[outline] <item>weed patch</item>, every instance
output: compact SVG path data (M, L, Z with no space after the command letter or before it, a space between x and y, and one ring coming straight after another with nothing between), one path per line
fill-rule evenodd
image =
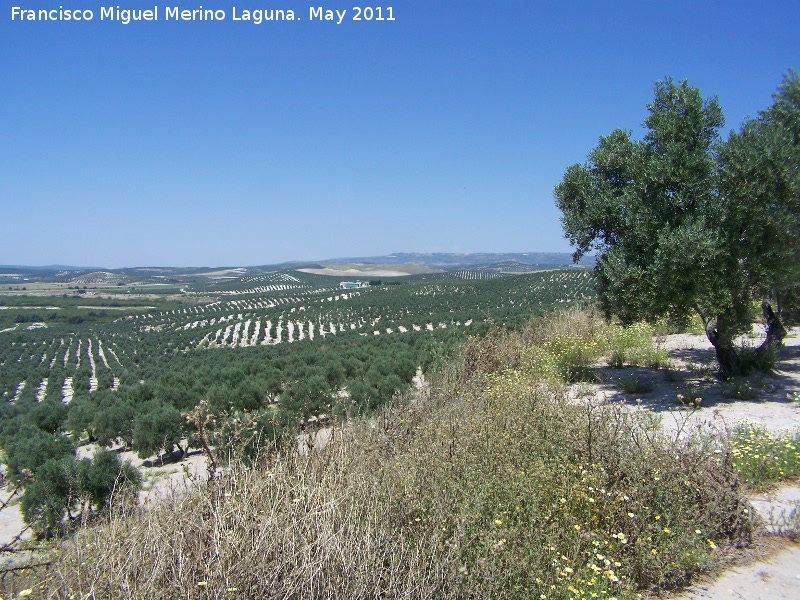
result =
M654 388L653 384L645 378L634 375L621 378L618 382L619 389L628 394L646 394L652 392Z
M607 341L610 352L609 365L616 368L620 368L626 365L645 366L656 368L664 367L670 363L666 350L654 347L652 339L655 334L653 327L644 323L638 323L628 327L610 326Z
M727 397L738 400L754 400L758 398L760 390L758 384L747 378L733 378L724 383L724 393Z
M755 425L744 425L734 429L729 437L730 451L733 458L733 464L743 480L753 489L762 489L781 480L800 474L800 433L781 435L774 435L762 427Z
M679 391L676 396L678 403L687 406L698 408L701 406L705 392L705 388L700 382L688 382L679 388Z

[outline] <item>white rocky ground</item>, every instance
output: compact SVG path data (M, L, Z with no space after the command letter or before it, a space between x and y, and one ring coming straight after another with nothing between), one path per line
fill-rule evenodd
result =
M660 415L662 426L667 432L681 435L693 429L708 429L720 433L742 423L757 424L774 433L800 431L800 404L796 400L800 387L800 331L794 328L786 340L775 372L769 376L757 377L732 385L718 381L712 375L713 349L704 335L673 335L656 341L668 350L673 363L671 369L654 370L646 368L600 369L601 384L575 384L570 393L575 397L592 397L601 402L623 402L633 410L647 410ZM753 552L720 575L717 579L698 583L679 594L669 596L673 600L800 600L800 547L788 538L767 535L758 538ZM800 484L784 484L768 493L751 496L750 501L763 520L766 534L779 533L800 505ZM634 378L652 388L650 392L624 393L619 387ZM699 408L685 406L678 400L679 393L686 400L701 399ZM757 333L749 342L755 346L761 341Z
M712 582L700 583L692 586L679 595L673 597L674 600L797 600L800 596L800 546L788 542L781 544L780 539L775 549L766 546L762 552L763 556L745 561L726 570L719 578Z
M15 403L18 399L19 398L21 393L25 386L26 381L22 381L18 385L14 396L10 403Z
M36 399L37 402L40 402L44 400L46 393L48 383L48 379L42 379L40 384L37 390Z
M795 393L800 391L800 332L795 328L788 337L775 373L754 382L751 400L733 400L722 384L717 383L705 386L701 407L694 411L680 410L678 419L687 421L689 426L722 429L743 422L757 423L774 432L800 430L800 405L795 400ZM797 600L800 596L800 546L786 537L776 538L767 535L758 542L756 554L723 572L716 580L697 584L676 596L676 600ZM754 495L749 500L764 521L767 533L778 533L784 528L794 512L800 510L800 484L785 484L765 494ZM709 362L712 356L711 346L704 336L672 336L665 342L672 353L686 364ZM651 409L658 410L671 401L668 391L659 387L653 392L657 396L647 401Z
M70 402L74 394L74 391L72 385L72 377L67 377L64 381L62 388L62 401L67 404Z
M93 354L93 349L91 337L88 341L88 347L87 352L88 358L90 365L91 371L91 375L89 381L90 386L89 389L90 392L96 391L98 388L98 380L96 376L96 366Z
M102 343L102 341L98 339L97 341L98 343L98 349L97 347L98 354L102 362L107 369L110 369L110 367L107 360L105 355L104 350Z
M673 368L657 370L647 368L601 369L600 376L606 382L592 385L578 384L573 389L572 394L593 395L604 401L621 401L635 408L653 411L662 417L662 425L668 432L700 427L709 428L722 432L742 422L756 423L773 432L800 430L800 404L793 401L795 391L800 394L800 330L794 328L787 339L775 372L767 376L751 378L745 382L726 384L713 377L714 350L704 335L683 334L670 336L658 341L668 350ZM646 393L624 393L619 386L633 379L648 384L653 390ZM699 409L680 404L679 394L686 400L701 399ZM758 344L760 339L753 339L752 344ZM739 399L737 395L751 399Z

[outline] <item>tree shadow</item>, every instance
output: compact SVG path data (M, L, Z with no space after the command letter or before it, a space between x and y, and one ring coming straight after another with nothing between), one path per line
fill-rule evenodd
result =
M713 348L690 348L686 349L670 350L671 357L686 365L700 365L709 369L716 369L716 357Z
M595 371L596 380L601 382L594 385L597 395L606 401L619 402L631 406L641 407L657 413L677 411L691 411L695 408L714 408L742 403L769 403L794 404L793 392L800 391L800 347L789 347L781 350L776 368L773 372L728 381L724 381L713 376L713 366L706 361L713 351L682 351L674 354L688 364L703 365L704 369L655 369L644 367L600 368ZM638 389L627 391L632 387Z

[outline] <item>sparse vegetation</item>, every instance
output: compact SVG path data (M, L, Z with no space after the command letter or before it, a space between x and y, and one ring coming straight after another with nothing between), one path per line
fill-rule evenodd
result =
M734 378L727 381L725 387L725 392L728 397L739 400L754 400L759 397L760 392L758 382L750 378Z
M265 330L254 328L256 303L224 327L224 350L181 349L173 334L193 335L197 312L121 320L106 339L96 335L37 341L16 337L11 351L28 357L36 374L14 387L15 401L6 405L2 431L13 478L28 489L21 499L41 538L61 531L65 515L79 508L87 524L44 553L48 565L6 577L3 595L29 590L38 597L128 598L333 597L440 597L635 598L640 592L672 589L714 566L727 548L747 544L753 530L741 482L759 486L798 471L790 454L759 464L763 454L733 436L730 442L700 431L678 438L662 434L652 413L598 402L588 390L567 393L570 382L616 381L629 394L646 394L651 388L649 375L618 375L604 367L671 367L656 325L607 323L594 309L569 308L519 326L510 312L495 312L499 322L482 324L455 355L449 351L465 338L453 326L414 331L410 320L403 335L363 335L331 326L325 335L288 344L241 345ZM90 463L75 463L73 442L88 436L103 445L119 440L144 454L169 450L187 437L210 452L213 476L208 484L198 480L164 503L142 509L102 478L97 494L87 485ZM367 308L381 294L422 294L421 305L448 307L465 284L374 286L349 307ZM298 454L296 432L323 411L334 427L329 444L312 451L314 427L307 429L309 446ZM141 336L170 342L156 350L127 346L120 334L133 325ZM83 382L67 408L59 401L63 383L43 366ZM418 363L427 366L431 388L402 393ZM686 381L684 403L700 406L703 383ZM497 278L514 302L528 278ZM307 301L263 309L297 313ZM147 488L167 473L155 470L143 479ZM113 383L127 366L133 371L118 386ZM685 380L684 373L667 369L667 378ZM241 359L234 368L227 362L233 353ZM179 423L179 414L191 413L189 423ZM775 442L773 455L789 447ZM386 331L400 332L396 319ZM131 474L129 490L140 482Z
M690 381L679 387L679 391L676 396L679 403L690 407L698 408L701 406L703 398L705 394L705 388L700 382L694 381Z
M102 526L87 528L65 542L53 565L6 581L6 594L30 588L40 597L128 598L323 597L484 597L499 598L634 597L639 591L669 589L713 565L724 548L747 543L752 529L730 452L720 451L717 439L700 433L678 441L653 431L647 415L567 398L564 380L530 367L530 344L572 329L588 334L602 322L575 311L533 325L517 333L496 332L470 342L463 355L446 362L432 376L430 394L411 393L390 403L371 418L336 426L330 442L323 450L298 455L293 444L273 444L245 468L236 461L212 483L143 512L122 507ZM568 365L576 355L553 343L554 363Z
M782 435L776 435L757 425L750 424L735 427L729 438L730 452L733 458L733 464L745 482L754 489L762 489L779 481L800 474L800 433L786 433Z
M226 419L236 423L245 412L256 417L262 442L321 418L343 418L375 411L392 396L408 386L418 367L426 368L461 344L468 334L484 333L491 318L504 328L519 328L524 316L591 298L592 280L586 271L554 272L466 281L456 272L449 281L406 283L344 291L337 289L338 279L288 270L261 275L232 278L216 286L217 301L194 302L196 291L186 291L181 300L138 300L54 298L52 307L43 307L42 298L21 296L2 300L15 311L60 314L74 311L91 318L102 307L103 319L65 325L58 318L45 326L4 332L0 349L0 445L5 450L6 476L26 488L33 486L40 499L23 513L41 538L59 533L61 516L72 508L77 488L72 474L76 444L85 439L104 447L126 446L143 458L169 453L184 439L196 444L195 432L184 416L205 401L224 431ZM107 280L108 274L92 273L85 280ZM48 500L47 518L43 520L41 505ZM43 467L49 459L64 463ZM36 485L37 477L50 483Z
M620 379L618 383L619 386L622 391L628 394L646 394L653 391L653 384L647 380L641 377L635 375L631 375Z

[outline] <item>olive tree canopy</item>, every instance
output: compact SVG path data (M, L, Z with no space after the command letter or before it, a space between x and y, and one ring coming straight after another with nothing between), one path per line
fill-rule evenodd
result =
M725 121L716 97L703 100L698 89L669 79L656 83L645 124L647 132L642 140L633 140L629 131L617 130L600 139L599 145L589 153L586 164L570 166L554 192L565 232L575 249L575 261L588 252L596 252L600 299L607 316L616 315L624 322L668 318L680 320L697 313L716 352L722 376L737 375L770 356L787 334L783 324L797 319L800 283L800 82L795 72L789 72L774 96L774 104L722 141L718 133ZM767 338L746 363L734 342L736 336L751 329L754 308L761 304L768 330Z

